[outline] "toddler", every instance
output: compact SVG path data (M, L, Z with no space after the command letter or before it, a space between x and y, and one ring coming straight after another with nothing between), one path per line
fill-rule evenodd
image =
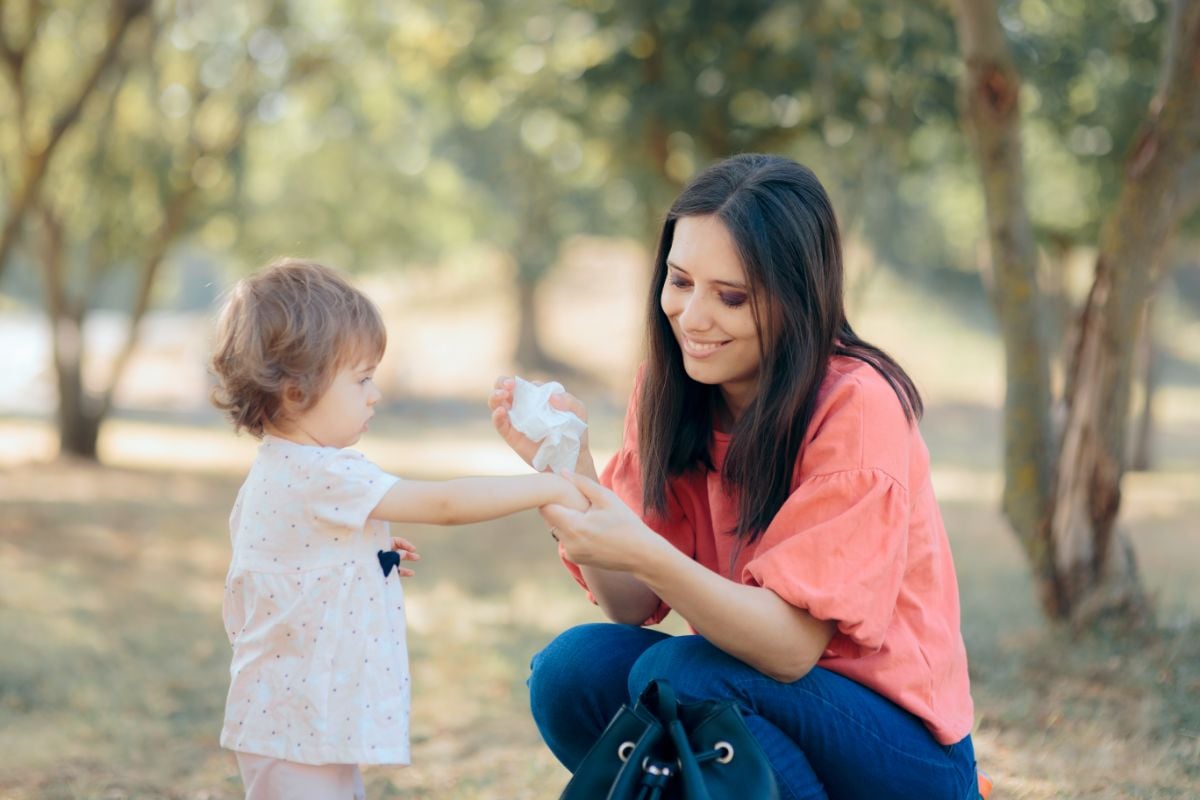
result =
M225 586L223 616L234 654L221 745L235 752L248 800L363 798L360 764L407 764L410 689L401 576L413 574L397 562L418 557L409 541L389 536L388 521L454 525L485 520L552 503L584 508L587 502L567 480L553 473L431 481L405 481L387 473L350 448L366 430L381 395L371 379L385 349L386 333L376 307L335 272L314 262L282 259L236 285L222 311L212 367L219 381L212 398L234 423L262 441L231 513L232 560Z

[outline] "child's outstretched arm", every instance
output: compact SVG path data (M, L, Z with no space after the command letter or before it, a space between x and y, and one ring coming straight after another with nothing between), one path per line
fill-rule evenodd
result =
M580 492L566 479L553 473L538 473L528 475L460 478L443 481L416 481L400 480L387 492L371 514L372 518L395 522L455 525L491 520L523 510L551 504L559 504L578 510L585 510L589 504Z

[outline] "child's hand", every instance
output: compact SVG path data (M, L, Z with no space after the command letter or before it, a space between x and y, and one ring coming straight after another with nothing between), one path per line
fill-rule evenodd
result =
M589 501L572 482L563 477L559 476L563 485L560 493L554 503L576 511L586 511L590 506Z
M391 550L398 552L400 556L401 562L406 561L417 561L421 560L421 556L416 552L415 545L406 539L399 537L392 537L392 541ZM401 566L396 567L400 577L411 577L415 575L415 570Z

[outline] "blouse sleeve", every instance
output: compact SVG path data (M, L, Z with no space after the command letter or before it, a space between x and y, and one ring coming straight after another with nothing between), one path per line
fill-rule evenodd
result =
M856 657L879 650L891 621L905 570L909 524L908 492L893 478L879 469L859 469L812 477L799 485L768 528L754 558L744 567L744 582L769 588L790 604L806 610L816 618L835 622L839 633L829 647L843 657Z
M384 496L399 479L395 476L385 472L360 453L353 450L339 450L323 464L321 471L313 476L313 484L309 500L310 510L318 520L333 527L351 529L362 529L371 513Z
M636 404L639 389L635 386L625 417L622 447L606 465L600 476L600 483L611 490L651 528L669 541L685 554L695 557L695 532L679 495L678 481L671 481L667 488L667 509L662 515L647 512L643 504L642 482L637 437L638 422ZM560 557L571 575L588 593L588 599L595 605L596 599L589 589L579 567L568 559L560 545L559 549ZM658 608L643 624L650 625L659 623L670 613L670 607L660 600Z

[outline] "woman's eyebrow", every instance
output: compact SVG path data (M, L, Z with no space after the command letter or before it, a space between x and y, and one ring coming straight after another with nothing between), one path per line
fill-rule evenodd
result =
M710 282L717 284L745 291L746 287L745 283L723 280L714 280ZM690 273L678 265L668 260L666 263L668 267L690 277Z

